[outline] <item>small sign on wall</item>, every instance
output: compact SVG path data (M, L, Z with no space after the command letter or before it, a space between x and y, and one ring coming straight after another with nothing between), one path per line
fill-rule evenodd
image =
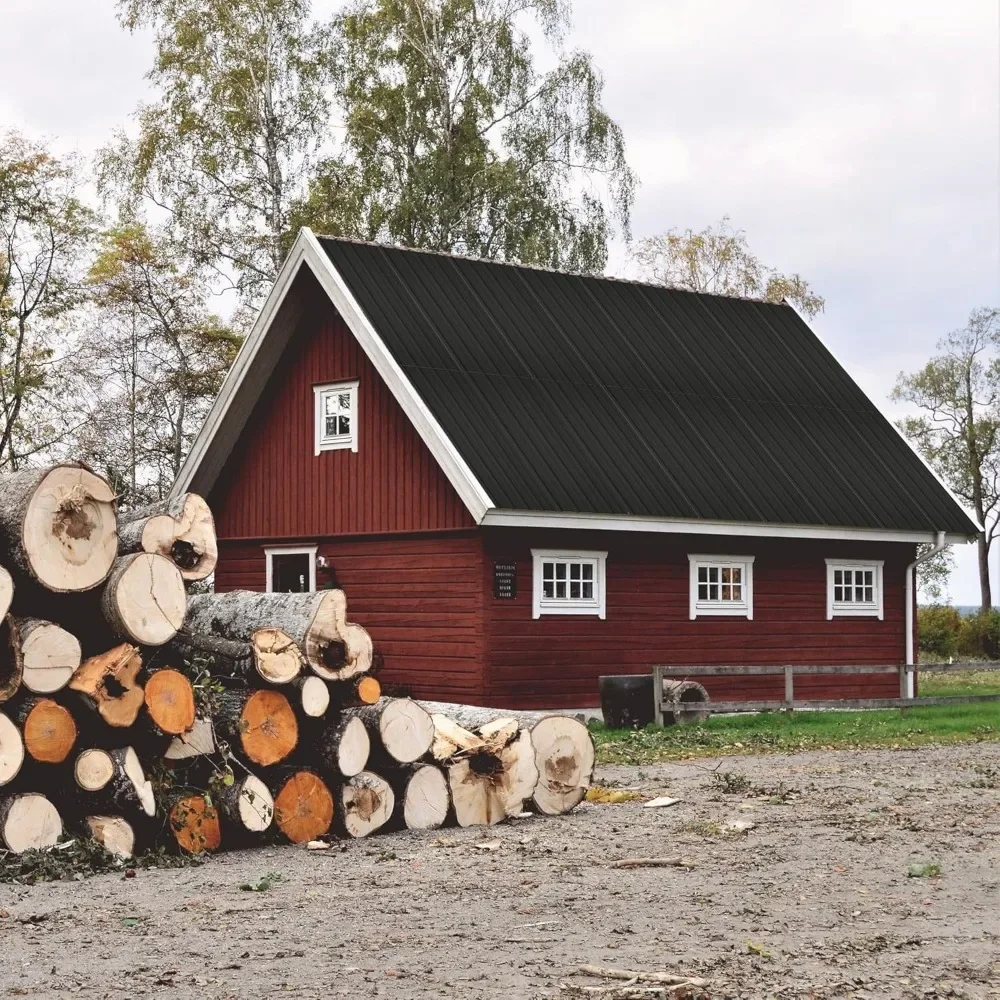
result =
M494 599L514 599L516 595L516 563L494 562Z

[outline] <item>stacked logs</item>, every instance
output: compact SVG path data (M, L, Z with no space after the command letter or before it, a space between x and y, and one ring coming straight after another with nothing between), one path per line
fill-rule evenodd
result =
M307 593L194 593L216 568L217 544L211 511L203 499L190 493L140 510L119 514L108 483L81 464L69 463L0 478L0 596L0 847L16 852L49 846L66 836L90 836L124 858L158 845L195 853L279 838L299 844L331 834L361 838L381 829L434 829L451 822L464 826L495 823L532 805L543 814L565 813L583 799L594 767L593 743L581 723L557 716L530 720L497 716L453 719L445 706L424 706L410 699L382 697L371 636L347 618L346 596L339 589Z

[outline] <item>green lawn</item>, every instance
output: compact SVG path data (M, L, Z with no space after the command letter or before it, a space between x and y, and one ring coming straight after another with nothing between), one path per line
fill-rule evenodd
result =
M961 671L952 673L924 673L919 675L919 694L923 696L956 696L986 694L1000 694L1000 671Z
M640 730L612 730L595 723L591 726L600 762L642 764L687 757L832 748L908 747L929 744L1000 740L1000 702L950 706L859 712L827 711L718 716L699 724ZM989 693L978 685L966 692L950 687L946 693ZM929 694L925 683L921 683L921 694Z

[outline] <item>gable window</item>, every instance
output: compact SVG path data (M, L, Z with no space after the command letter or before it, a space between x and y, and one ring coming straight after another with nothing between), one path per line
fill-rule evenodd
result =
M562 614L593 615L602 619L606 618L606 552L533 549L533 617Z
M266 566L266 592L311 592L316 590L316 560L317 546L289 546L265 548Z
M882 571L883 561L866 561L827 559L827 619L837 616L869 616L883 619Z
M315 454L319 455L322 451L346 449L358 452L357 421L357 406L358 380L317 386L314 387L315 409Z
M753 556L697 555L689 553L689 617L693 619L705 615L735 616L753 619Z

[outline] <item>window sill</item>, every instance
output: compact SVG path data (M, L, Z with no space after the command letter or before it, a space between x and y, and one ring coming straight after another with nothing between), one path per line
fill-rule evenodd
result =
M342 440L333 440L321 442L317 445L316 455L325 451L348 450L356 453L358 450L357 444L351 439L344 439Z
M752 620L752 613L746 604L728 606L705 604L695 604L691 609L690 618L693 620L701 616L710 617L742 617Z
M564 605L547 605L543 603L534 609L533 618L537 619L542 616L557 615L583 615L596 617L603 620L606 618L605 609L595 604L579 605L568 604Z
M862 607L838 607L834 606L828 613L828 620L838 617L874 617L883 620L884 616L882 610L876 606Z

